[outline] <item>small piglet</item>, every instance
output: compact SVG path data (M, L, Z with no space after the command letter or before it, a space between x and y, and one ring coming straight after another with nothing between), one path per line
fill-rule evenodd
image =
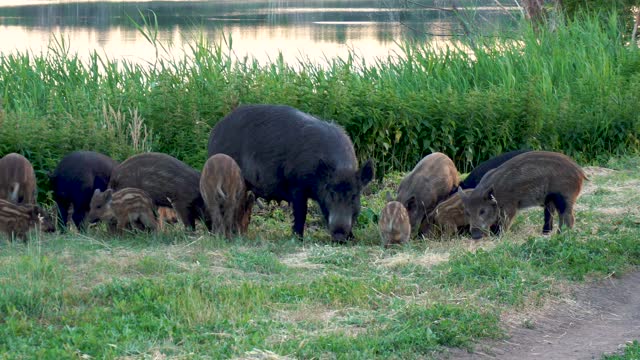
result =
M427 216L435 207L438 203L447 197L459 185L459 176L454 163L449 157L442 153L436 152L424 157L406 177L400 183L396 200L403 204L408 211L412 232L425 233L429 224L425 221Z
M543 234L550 233L553 227L553 212L558 211L560 222L560 228L567 226L572 229L575 220L574 211L574 206L582 188L583 181L587 178L580 166L567 156L559 153L543 151L531 151L517 156L509 160L499 167L488 172L482 179L476 188L468 195L459 188L458 192L463 200L466 215L469 219L473 238L478 239L488 232L490 225L498 224L498 231L505 231L509 229L518 210L535 206L544 206L544 219Z
M158 206L158 225L160 230L163 230L165 221L168 224L176 224L178 221L177 214L173 208L171 207L160 206L159 208Z
M88 216L89 222L94 223L101 221L107 223L112 231L114 221L116 224L116 230L121 233L127 228L135 227L141 230L149 229L155 231L157 227L157 221L154 213L155 207L152 199L145 191L134 188L124 188L114 192L111 188L103 192L96 188L90 204L90 210Z
M206 227L210 228L210 219L199 190L200 173L185 163L167 154L152 152L132 156L116 167L112 171L108 187L116 191L128 187L141 189L147 192L157 206L173 207L182 223L191 230L195 230L195 221L199 218L203 220Z
M210 157L205 164L200 179L200 191L212 219L212 232L222 234L228 239L235 234L245 234L249 225L253 204L255 199L253 194L247 191L241 170L235 160L226 154L219 153Z
M0 159L0 199L7 200L17 204L35 204L37 192L35 173L32 164L23 156L16 153L11 153Z
M19 205L6 200L0 199L0 232L4 233L10 238L14 236L21 239L26 242L27 238L26 235L29 230L36 228L44 232L54 232L55 228L53 218L38 205L30 204Z
M462 230L469 227L469 222L464 213L464 206L460 194L454 193L453 195L438 204L434 210L428 215L428 220L434 225L433 227L440 230L441 235L450 237ZM464 194L469 195L473 189L463 190Z
M405 207L399 201L393 201L390 194L387 192L387 203L381 212L378 224L383 246L388 247L395 244L403 244L408 242L411 232L411 227L409 219L409 215Z

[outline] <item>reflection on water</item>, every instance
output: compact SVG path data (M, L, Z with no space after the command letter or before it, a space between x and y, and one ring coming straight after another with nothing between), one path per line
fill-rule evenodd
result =
M153 62L155 49L136 28L130 18L141 23L140 10L149 15L151 9L158 18L157 39L165 45L171 45L171 56L181 56L183 49L193 43L193 39L202 35L212 42L221 43L224 37L231 36L234 53L241 57L248 55L262 61L275 58L280 50L286 62L295 63L297 58L306 57L315 61L322 61L326 57L345 56L351 48L369 62L379 57L385 57L398 50L397 42L408 40L444 42L449 35L462 33L460 18L448 11L433 9L434 5L445 7L449 1L438 0L424 1L425 6L410 5L416 3L403 0L381 0L377 1L351 0L271 1L265 0L227 1L0 1L0 52L7 53L15 51L46 51L52 35L68 38L71 51L86 57L92 49L113 59L125 59L138 63ZM459 0L457 6L474 5L473 9L462 14L468 20L481 19L485 26L508 26L509 16L504 9L495 7L494 0Z

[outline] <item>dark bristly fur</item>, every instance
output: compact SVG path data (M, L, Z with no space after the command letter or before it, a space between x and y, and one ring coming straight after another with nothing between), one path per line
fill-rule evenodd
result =
M0 199L8 200L17 204L36 204L37 190L35 172L31 163L22 155L15 153L10 153L0 159Z
M94 223L98 221L102 221L110 225L110 229L114 230L112 224L116 223L116 229L120 234L127 228L136 228L140 230L150 230L155 231L158 226L155 214L156 208L150 196L144 190L133 188L123 188L117 191L108 188L104 193L96 189L91 200L90 209L88 216L89 222Z
M454 163L449 157L442 153L436 152L424 157L406 177L400 183L396 200L402 203L406 208L409 214L412 232L426 233L429 223L425 221L427 216L435 207L438 203L444 199L458 186L459 180L459 176Z
M224 154L215 154L208 159L203 168L200 181L200 191L211 217L212 223L212 232L223 235L228 239L237 234L242 235L246 233L250 220L254 197L252 193L248 193L239 166L232 158Z
M517 156L509 160L499 167L487 173L469 196L459 191L471 225L472 237L478 239L488 232L488 227L492 224L497 224L500 231L508 230L518 210L535 206L545 206L545 223L543 229L543 233L549 233L553 227L553 213L558 211L560 222L559 228L566 226L572 228L575 220L574 211L574 206L582 188L582 184L586 177L582 169L569 157L560 153L541 151L532 151Z
M108 187L116 191L128 187L141 189L147 192L157 206L173 207L183 224L190 229L195 229L195 222L197 218L204 219L206 227L210 230L211 226L210 219L199 190L200 173L181 161L166 154L151 152L132 156L114 169Z
M55 228L52 217L36 204L16 204L6 200L0 199L0 232L3 233L11 239L13 237L27 241L26 236L29 230L39 227L39 230L45 232L54 232Z
M57 205L63 232L67 226L69 209L73 207L72 221L81 232L85 230L85 217L90 208L91 199L96 189L103 191L107 188L112 170L119 164L109 157L100 153L91 151L76 151L66 155L59 163L50 178L53 191L53 198Z
M498 155L480 164L474 168L464 180L460 184L461 189L470 189L475 188L485 174L491 170L497 168L505 162L516 156L531 151L529 150L517 150ZM454 192L458 190L455 188Z
M224 153L232 157L239 165L248 188L258 197L268 200L287 201L292 205L294 214L293 232L302 238L309 198L318 202L334 241L342 242L352 236L352 228L360 210L360 196L362 189L372 180L374 171L372 161L367 161L360 169L350 138L341 127L319 119L288 106L274 105L245 105L237 108L217 124L212 131L209 142L209 155Z

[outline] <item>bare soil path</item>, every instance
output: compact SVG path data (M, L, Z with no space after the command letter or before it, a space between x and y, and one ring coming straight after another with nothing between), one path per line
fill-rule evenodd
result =
M557 301L546 310L532 315L526 320L512 321L508 326L509 337L505 340L478 343L473 354L463 350L452 349L443 357L453 359L600 359L604 353L615 353L625 342L640 339L640 270L617 277L612 277L590 284L585 284L574 290L569 298Z

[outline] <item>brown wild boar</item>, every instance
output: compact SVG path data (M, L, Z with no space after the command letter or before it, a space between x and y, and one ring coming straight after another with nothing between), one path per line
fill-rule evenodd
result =
M200 191L210 215L212 223L212 232L222 234L228 239L233 235L246 233L250 219L254 198L253 194L247 192L243 176L239 167L233 158L225 154L218 153L210 157L205 163L200 180Z
M0 159L0 199L8 200L17 204L35 204L37 192L36 183L36 178L34 170L30 162L22 155L15 153L11 153Z
M393 201L390 194L387 192L387 204L382 210L380 215L378 224L383 246L388 247L395 244L403 244L409 241L411 233L411 229L408 212L404 206L399 201Z
M34 228L44 232L54 232L55 228L52 216L43 210L40 206L33 204L17 204L0 198L0 232L4 233L10 238L14 237L20 239L27 240L26 235L28 231Z
M127 228L136 228L140 230L149 229L155 231L157 227L157 221L154 213L155 206L150 196L143 190L132 188L124 188L115 192L111 188L103 192L96 188L90 204L90 209L88 217L90 223L95 223L101 221L107 223L112 231L114 221L116 224L116 230L121 233Z
M482 179L476 188L468 195L459 189L458 191L463 201L466 215L469 219L473 238L478 239L484 236L488 231L491 224L498 224L498 231L505 231L509 229L518 210L535 206L544 206L544 219L543 234L550 233L553 227L553 212L558 211L560 228L567 226L572 229L575 220L574 211L574 206L582 188L583 180L587 179L582 169L570 157L559 153L543 151L531 151L517 156L509 160L499 167L488 172Z
M455 193L448 198L437 205L435 209L427 216L427 220L431 223L434 230L439 230L440 234L444 236L452 236L459 232L459 231L469 227L469 220L464 215L464 206L460 197L460 194ZM466 195L470 194L473 189L467 189L463 190Z
M427 216L435 207L438 203L449 196L459 184L459 176L454 163L449 157L442 153L436 152L424 157L406 177L400 183L396 200L403 204L408 211L412 232L425 233L428 229L428 224L425 220Z

